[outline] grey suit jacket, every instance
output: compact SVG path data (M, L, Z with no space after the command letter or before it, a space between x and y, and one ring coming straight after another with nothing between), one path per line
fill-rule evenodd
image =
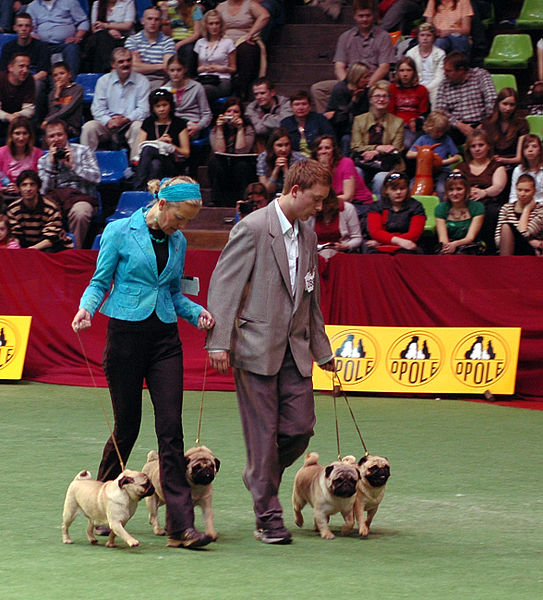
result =
M279 221L274 203L247 216L232 229L229 240L220 257L210 282L208 298L208 309L216 318L216 325L208 335L206 348L230 350L230 359L232 366L263 375L276 375L280 368L289 342L299 372L305 377L312 376L312 359L319 362L333 355L324 328L324 323L319 304L319 281L315 234L308 224L299 222L299 251L296 292L294 297L291 288L287 255Z

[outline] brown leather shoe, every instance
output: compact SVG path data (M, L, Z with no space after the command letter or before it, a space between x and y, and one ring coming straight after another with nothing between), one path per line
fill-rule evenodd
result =
M185 548L189 549L203 547L213 541L211 537L202 532L197 531L196 529L191 527L178 534L173 534L168 538L167 547L180 548Z

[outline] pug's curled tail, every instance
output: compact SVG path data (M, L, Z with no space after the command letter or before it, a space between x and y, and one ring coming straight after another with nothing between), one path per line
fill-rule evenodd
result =
M85 470L83 471L82 471L76 475L75 480L92 480L92 476L90 472L91 471Z
M314 465L318 464L319 456L319 454L315 452L309 452L305 457L304 462L304 466Z

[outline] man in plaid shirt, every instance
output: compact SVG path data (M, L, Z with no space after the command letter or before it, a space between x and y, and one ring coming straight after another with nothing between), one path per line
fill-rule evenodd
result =
M69 229L74 235L77 248L82 248L92 218L97 210L98 203L96 185L101 181L101 173L94 152L86 146L80 144L68 143L66 125L61 119L53 118L45 125L45 138L50 151L38 160L38 170L42 183L41 193L54 200L61 209L63 218L68 220Z
M487 117L491 115L497 96L496 89L490 74L483 68L469 68L469 59L462 52L454 51L446 56L444 63L445 78L438 88L436 102L433 108L444 111L449 117L451 127L450 134L454 142L458 145L464 143L467 136Z

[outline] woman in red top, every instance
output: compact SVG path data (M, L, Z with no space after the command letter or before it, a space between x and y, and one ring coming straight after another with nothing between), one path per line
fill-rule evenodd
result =
M425 212L421 203L410 196L408 188L409 183L408 176L404 173L392 171L386 176L383 186L383 198L371 206L368 214L367 223L370 239L364 243L364 252L369 253L383 252L390 253L421 253L417 243L423 233L426 220Z
M428 89L419 83L417 68L413 59L406 56L397 63L396 76L395 82L390 85L390 95L389 112L403 119L405 127L404 136L404 146L409 149L418 136L422 134L423 117L428 114L430 105Z

